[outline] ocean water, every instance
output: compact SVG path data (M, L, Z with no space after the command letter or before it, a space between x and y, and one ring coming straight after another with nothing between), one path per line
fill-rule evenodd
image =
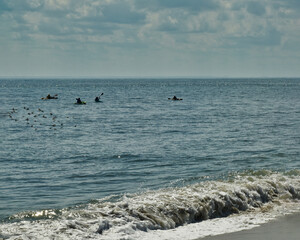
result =
M190 239L250 228L280 215L300 210L300 79L147 79L0 79L0 238L9 239ZM48 94L57 94L58 99L40 100ZM79 97L88 104L84 105L74 104ZM184 100L178 101L167 100L175 95ZM94 102L94 98L102 93L101 102Z

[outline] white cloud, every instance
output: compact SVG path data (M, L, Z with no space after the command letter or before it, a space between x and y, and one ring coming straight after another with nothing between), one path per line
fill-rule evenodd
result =
M185 58L197 59L204 53L232 54L233 59L236 54L254 55L258 57L268 51L276 52L277 57L300 54L299 49L300 7L300 0L209 0L104 0L1 0L0 5L0 46L17 46L21 49L29 46L43 48L49 52L56 48L64 50L73 48L81 55L83 51L98 52L100 57L102 52L116 54L117 50L132 56L132 60L141 56L140 51L153 52L150 56L155 57L154 52L159 51L173 55L177 50L179 56L185 54ZM68 50L64 54L69 55Z
M272 29L276 28L280 29L282 25L286 23L284 18L282 21L276 21L276 27L272 23L273 19L280 19L279 14L283 14L287 16L294 13L290 6L297 5L295 1L291 1L280 4L280 1L275 1L277 8L273 7L271 0L255 1L243 1L231 0L224 1L218 0L212 1L190 0L185 1L173 0L122 1L118 0L103 1L55 0L35 0L33 1L13 1L14 4L5 2L12 10L8 12L16 23L23 28L24 35L33 33L31 31L42 31L39 33L47 35L47 30L49 30L49 35L63 34L65 29L66 39L72 32L75 34L105 34L112 35L110 29L118 29L125 34L128 29L135 29L135 36L138 41L142 31L145 36L147 30L149 35L155 35L157 31L173 34L175 38L181 34L195 33L202 34L214 32L216 37L230 35L245 37L246 36L260 35L264 28L268 32L268 28ZM25 24L21 21L25 19ZM19 31L19 27L14 28ZM262 26L260 30L258 26Z
M43 2L42 0L26 0L26 2L30 8L35 9L36 9L42 6Z

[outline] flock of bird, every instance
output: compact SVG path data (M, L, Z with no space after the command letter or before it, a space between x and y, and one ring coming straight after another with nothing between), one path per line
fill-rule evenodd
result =
M51 112L46 112L40 108L34 111L33 110L28 108L29 107L24 107L20 109L12 108L12 109L8 114L10 119L16 121L25 120L26 124L27 125L37 130L42 126L50 127L48 128L50 129L57 130L58 128L62 128L64 125L62 118L58 119L58 117ZM52 97L49 93L48 96L40 98L43 100L58 99L57 94L53 96ZM104 94L102 93L97 98L94 100L100 102L100 97ZM74 125L75 128L78 125ZM68 116L65 118L69 118Z
M56 115L51 112L46 112L40 108L36 110L31 109L28 107L24 107L20 109L12 108L10 112L8 112L8 115L10 119L16 122L18 121L21 122L25 122L26 125L33 128L37 130L44 126L49 127L49 129L58 130L56 129L61 128L64 126L63 119L59 119L57 115Z

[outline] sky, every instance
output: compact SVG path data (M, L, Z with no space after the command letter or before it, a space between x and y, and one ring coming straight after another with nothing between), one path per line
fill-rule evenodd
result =
M300 77L300 0L0 0L0 77L90 77L94 78L109 77Z

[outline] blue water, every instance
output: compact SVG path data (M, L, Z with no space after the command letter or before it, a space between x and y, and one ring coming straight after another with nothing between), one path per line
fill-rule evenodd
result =
M141 192L147 189L162 189L168 187L183 186L209 179L221 179L234 172L265 169L276 171L286 171L300 168L300 79L75 79L1 79L0 87L0 220L5 219L11 215L24 211L44 209L59 209L83 203L109 196ZM58 100L40 100L48 94L58 94ZM88 103L85 105L74 105L77 96ZM94 102L94 97L104 92L101 103ZM175 95L183 101L172 101L167 99Z

